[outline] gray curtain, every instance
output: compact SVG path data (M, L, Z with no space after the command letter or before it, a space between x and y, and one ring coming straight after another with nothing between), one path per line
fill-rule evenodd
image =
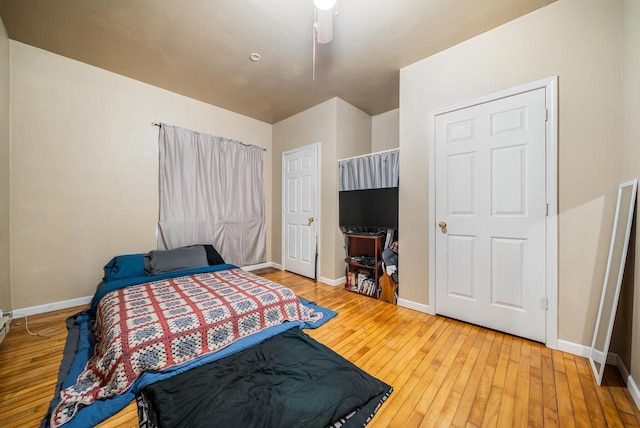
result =
M397 187L399 174L399 150L394 150L358 157L338 161L339 171L339 190L358 190L391 187Z
M226 262L244 266L266 262L266 239L263 176L263 149L254 145L249 145L230 139L199 133L182 128L161 124L159 137L160 159L160 175L159 179L160 199L158 249L167 249L196 244L213 244Z

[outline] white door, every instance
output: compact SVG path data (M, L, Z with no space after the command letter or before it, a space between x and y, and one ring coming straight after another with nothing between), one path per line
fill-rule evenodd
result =
M318 159L319 143L283 153L283 242L283 269L311 278L315 278L318 223L317 219L318 207Z
M545 220L547 208L545 190L546 172L545 167L546 127L545 89L543 88L435 116L436 230L436 313L538 341L544 342L546 327L545 240Z

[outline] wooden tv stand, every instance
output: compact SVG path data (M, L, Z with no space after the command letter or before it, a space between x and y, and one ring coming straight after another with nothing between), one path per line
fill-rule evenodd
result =
M356 292L376 298L379 298L379 280L382 274L382 259L381 254L384 247L385 235L372 235L347 233L345 234L347 241L347 257L344 259L347 264L347 278L351 272L357 276L357 272L367 272L369 277L374 281L375 291L371 294L364 293L361 291L357 291L357 287L349 286L349 277L344 287L349 291ZM366 264L362 261L357 261L352 258L361 256L368 257L373 257L374 264L370 265Z

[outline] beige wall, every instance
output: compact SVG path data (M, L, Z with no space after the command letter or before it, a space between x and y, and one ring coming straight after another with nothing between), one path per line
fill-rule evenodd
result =
M0 309L7 310L12 308L10 281L10 156L10 55L9 40L4 25L0 19Z
M371 152L372 134L372 117L368 114L360 110L348 103L338 98L337 103L337 132L336 161L333 167L334 175L336 179L334 191L335 209L333 216L335 220L334 233L334 257L335 261L334 268L334 273L332 279L336 279L344 277L346 272L344 238L342 233L338 226L339 210L338 196L339 182L337 160L369 153Z
M593 332L608 250L621 160L620 139L620 43L621 1L560 0L552 4L405 68L401 70L400 87L400 183L400 232L402 252L400 297L418 303L428 304L428 194L428 113L435 109L555 75L559 75L559 325L558 338L589 346Z
M399 147L399 109L395 109L387 112L372 116L372 130L371 151L374 152L382 151L392 149Z
M366 154L371 152L372 133L372 117L368 114L360 110L341 99L337 97L337 120L336 153L337 159L341 159L359 155ZM335 169L337 176L337 162Z
M337 226L335 217L336 207L336 199L335 195L337 187L336 175L333 167L336 163L337 108L338 98L333 98L273 125L272 139L273 143L273 211L271 227L273 235L272 248L273 262L282 263L281 228L282 218L281 214L282 198L282 153L297 148L320 142L321 146L320 159L321 163L320 174L320 214L319 218L320 232L319 276L332 279L335 272L335 258L332 250L335 246L334 230Z
M636 0L623 0L623 22L622 79L622 110L623 114L622 133L622 154L623 164L621 181L640 177L640 3ZM640 215L637 205L636 207L635 259L630 260L624 276L632 273L635 280L625 284L626 288L621 297L621 308L628 308L628 299L633 300L632 307L626 311L633 313L632 329L625 336L623 342L631 346L628 353L625 346L622 353L625 364L630 371L637 385L640 378L640 288L637 284L640 274L640 244L637 231Z
M12 289L14 306L20 308L91 295L102 276L101 267L115 254L147 251L156 247L155 229L158 216L158 128L150 124L159 121L256 144L265 148L265 178L267 222L271 222L271 125L17 42L11 40L12 202ZM271 240L268 234L267 245L271 249Z

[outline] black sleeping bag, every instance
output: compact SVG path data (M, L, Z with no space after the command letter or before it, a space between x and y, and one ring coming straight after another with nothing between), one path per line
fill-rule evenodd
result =
M391 392L391 387L366 373L325 346L317 342L295 327L246 350L146 387L138 401L139 406L146 414L141 416L141 426L150 427L287 427L327 427L339 421L339 426L364 426Z

